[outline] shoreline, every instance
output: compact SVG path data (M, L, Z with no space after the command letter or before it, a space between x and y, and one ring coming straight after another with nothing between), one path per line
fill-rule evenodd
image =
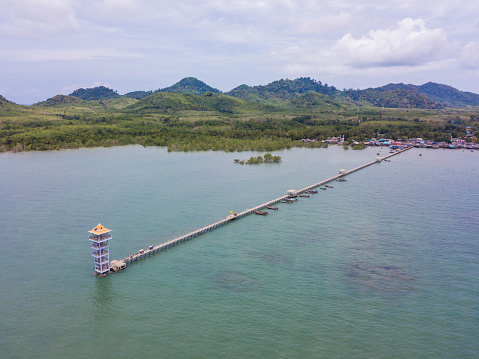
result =
M107 148L131 146L154 147L163 147L168 148L168 146L146 146L139 144L123 144L125 145L105 146L99 146L85 147L85 146L73 148L64 148L41 150L22 149L18 150L14 148L7 151L0 151L0 155L10 153L10 154L25 153L39 153L63 151L67 150L90 149ZM321 146L298 146L286 147L274 150L256 150L252 149L248 150L234 151L222 149L192 150L187 151L177 150L168 152L227 152L235 153L250 152L272 152L286 150L284 149L299 148L326 149L331 146L335 146L344 147L344 145L339 143L335 144L329 144L325 147ZM474 145L465 147L433 147L428 145L422 146L413 145L409 143L404 143L405 147L409 147L414 148L432 150L469 150L474 151L479 150L479 143L475 143ZM344 150L352 150L361 151L370 148L384 149L385 148L396 150L386 145L367 145L363 148L357 149L350 145L347 146L349 147Z

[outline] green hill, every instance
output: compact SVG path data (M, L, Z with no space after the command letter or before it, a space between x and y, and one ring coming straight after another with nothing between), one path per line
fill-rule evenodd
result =
M433 109L438 109L444 107L442 104L436 102L428 97L424 94L419 93L417 89L413 88L393 87L390 86L386 89L374 89L372 88L364 90L348 90L344 92L345 98L354 101L355 103L368 104L379 107L396 108L410 108Z
M86 101L97 100L105 100L120 97L118 92L103 86L98 86L100 87L88 88L87 89L81 88L76 90L69 95L82 99Z
M235 113L243 111L254 111L270 109L262 105L252 103L226 95L220 94L206 93L200 96L189 93L177 93L159 92L140 100L136 103L123 109L127 112L150 113L163 112L190 111L215 111L221 113Z
M57 95L45 101L34 104L34 106L42 106L49 107L61 105L66 104L79 104L83 102L84 101L79 98L74 96Z
M154 92L150 91L144 91L138 90L140 91L135 91L127 93L122 96L126 97L131 98L139 100L149 96Z
M220 93L220 91L193 77L188 77L181 80L175 84L167 88L159 89L154 92L182 93L188 93L196 95L202 95L209 92L214 93Z
M251 101L267 103L277 103L287 101L291 101L297 98L301 95L310 92L314 92L327 95L334 96L337 92L336 88L323 84L319 81L314 80L308 77L304 77L293 80L283 79L276 81L264 86L256 86L252 87L245 85L241 85L225 94Z
M437 109L446 106L462 107L473 106L479 106L479 95L473 93L460 91L450 86L438 84L430 82L420 86L405 84L389 84L381 87L362 90L348 90L340 91L333 87L307 77L292 80L286 79L276 81L264 86L250 86L243 84L224 94L250 101L275 104L283 104L289 102L297 106L292 101L307 93L311 92L326 95L337 101L350 102L381 107L396 108L410 108ZM299 107L307 105L301 103Z
M114 113L137 102L138 100L122 96L103 100L93 100L85 101L79 98L73 96L57 95L47 100L35 104L31 106L34 107L47 109L46 108L52 109L50 113L57 113L61 109L63 114L65 114L63 111L67 110L71 114Z
M316 108L320 108L322 109L330 107L335 109L342 108L346 105L337 101L333 100L330 96L313 92L308 92L308 93L301 95L295 99L291 101L291 105L292 105L298 108L311 110Z
M440 84L429 82L418 87L418 91L424 94L430 98L436 101L444 104L450 106L458 107L471 106L479 106L479 95L474 93L468 92L464 92L447 85Z
M0 106L4 107L12 105L14 105L16 104L6 99L4 96L0 95Z
M255 86L241 85L225 93L226 97L213 97L209 99L204 98L200 101L196 99L181 97L155 97L134 105L135 101L147 99L153 95L160 93L181 94L189 94L199 96L222 94L219 90L210 86L194 77L188 77L181 80L172 86L154 91L133 91L120 96L116 91L103 86L77 89L68 96L58 95L34 105L51 107L71 104L77 107L87 108L92 111L109 112L114 108L118 109L129 107L131 112L135 105L143 111L150 110L160 110L175 111L187 108L202 111L209 110L227 113L247 109L264 111L265 108L258 107L253 104L273 105L279 108L316 109L320 107L345 106L351 102L360 105L395 108L439 109L445 107L479 107L479 94L460 91L450 86L431 82L419 86L400 83L362 90L337 90L335 87L307 77L298 78L294 80L284 79L274 81L266 85ZM0 106L17 105L0 95ZM241 103L234 102L232 98L240 99L246 101ZM311 95L313 93L325 96L329 96L329 100L325 97Z
M389 84L375 89L382 92L401 89L403 90L416 91L421 94L425 95L432 100L447 106L458 107L479 106L479 95L469 92L464 92L447 85L430 82L419 86L401 83L397 84Z

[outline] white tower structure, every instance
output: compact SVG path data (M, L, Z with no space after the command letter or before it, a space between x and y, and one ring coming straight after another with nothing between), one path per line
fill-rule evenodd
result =
M93 250L92 255L94 257L95 269L95 274L103 275L110 271L109 252L108 242L111 238L110 230L103 226L99 223L96 227L89 231L90 235L89 240L93 242L91 246Z

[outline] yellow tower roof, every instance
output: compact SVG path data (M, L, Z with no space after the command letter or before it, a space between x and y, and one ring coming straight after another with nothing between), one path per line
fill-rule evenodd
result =
M96 235L100 235L112 231L103 226L99 223L96 227L88 232Z

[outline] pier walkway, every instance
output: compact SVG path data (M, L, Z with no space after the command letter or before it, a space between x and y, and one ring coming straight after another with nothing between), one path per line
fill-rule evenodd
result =
M191 239L201 234L205 233L222 226L230 222L251 214L256 210L260 210L280 202L290 196L290 194L285 195L252 208L244 211L235 215L231 215L219 221L186 234L163 243L155 246L150 246L150 248L143 251L142 253L138 252L117 261L111 261L112 270L118 269L126 267L126 264L146 257L150 255L166 249ZM369 166L387 159L410 149L410 147L389 154L383 157L379 157L375 160L350 170L344 172L332 177L304 188L296 191L293 195L297 195L317 187L321 186Z

